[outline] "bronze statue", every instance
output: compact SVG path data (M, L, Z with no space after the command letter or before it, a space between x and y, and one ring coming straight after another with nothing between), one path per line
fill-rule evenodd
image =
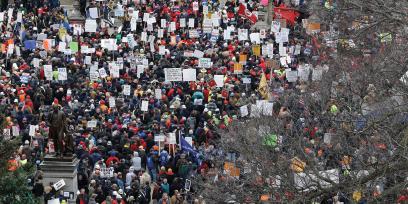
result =
M53 108L53 109L50 113L48 118L50 126L49 131L49 138L53 140L55 149L56 155L62 157L64 152L65 154L67 149L71 151L74 150L71 148L72 144L72 139L67 138L69 137L68 134L65 138L63 134L67 132L66 127L66 119L65 114L63 111L59 110L59 106L55 104L54 103ZM63 147L65 146L66 148Z

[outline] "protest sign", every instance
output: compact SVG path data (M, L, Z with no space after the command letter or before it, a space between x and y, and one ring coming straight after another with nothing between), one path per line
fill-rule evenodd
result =
M44 74L47 80L52 80L53 76L53 74L52 65L44 65Z
M242 106L240 108L240 113L241 117L244 117L248 115L248 106L246 105Z
M66 48L66 43L64 42L59 42L58 49L59 52L64 52Z
M120 76L120 71L119 66L113 65L115 66L110 66L110 70L108 71L110 71L110 75L114 78L119 78Z
M297 81L298 73L296 70L286 69L285 71L286 75L286 78L288 82L295 82Z
M9 129L3 129L3 137L5 140L9 140L11 137L11 130Z
M136 69L137 75L137 77L140 78L141 74L143 74L145 69L145 65L137 65L137 71Z
M63 187L65 186L65 182L64 179L62 179L60 180L55 183L53 184L55 185L52 185L56 191L57 191Z
M104 68L100 68L99 70L99 74L101 78L106 78L108 76L105 69Z
M100 174L102 178L113 177L114 177L114 168L112 167L101 167L100 170Z
M182 28L186 27L186 18L180 18L180 27Z
M194 28L195 26L195 22L194 18L189 18L188 25L189 28Z
M90 128L96 128L97 124L97 121L96 120L92 120L87 122L87 127Z
M214 75L214 79L216 83L216 86L219 87L223 87L224 85L224 75Z
M243 72L243 65L240 63L234 63L234 74L242 74Z
M168 140L168 144L177 144L176 135L175 133L170 132L169 134L168 132L168 137L169 135Z
M189 30L189 37L192 38L199 38L200 36L200 35L197 30L193 29L194 30Z
M183 77L182 70L181 68L166 68L164 69L165 73L165 81L180 81L184 80L181 78Z
M113 96L109 97L108 101L109 103L109 107L116 107L116 101L115 97L111 97Z
M96 64L95 66L91 66L90 70L89 74L90 72L90 80L93 81L97 81L99 78L98 66Z
M30 125L29 128L29 136L30 136L34 137L35 135L36 130L40 129L39 128L39 126L37 125Z
M24 48L28 50L35 50L36 48L36 41L34 40L28 40L24 41Z
M71 51L74 53L78 52L79 48L78 46L78 42L70 42L69 46Z
M321 69L313 69L312 76L312 81L320 81L322 78L323 70Z
M261 54L261 50L260 45L253 45L252 47L252 51L255 56L259 57Z
M276 33L280 31L280 21L272 21L271 26L271 31L272 33Z
M89 14L91 18L99 18L98 9L97 7L92 7L90 8L89 9Z
M141 106L141 111L147 112L148 110L148 101L147 100L143 100Z
M203 58L204 54L205 53L199 50L194 50L193 56L197 58Z
M131 86L129 85L123 85L123 94L129 96L131 93Z
M247 60L247 55L245 54L240 54L239 59L239 63L245 65Z
M155 89L155 99L159 99L159 101L162 97L162 90L160 89Z
M238 40L240 41L244 41L248 40L248 29L238 29Z
M209 68L213 65L212 64L211 58L200 58L199 60L198 67Z
M18 126L12 126L12 132L13 136L19 136L20 132L19 134L20 131Z
M251 33L250 35L250 39L251 43L260 44L260 33Z
M67 80L67 72L66 68L58 68L58 80L62 80L63 81Z
M183 81L196 81L196 69L183 69Z
M85 32L96 32L98 24L97 26L97 24L96 20L88 19L85 22Z

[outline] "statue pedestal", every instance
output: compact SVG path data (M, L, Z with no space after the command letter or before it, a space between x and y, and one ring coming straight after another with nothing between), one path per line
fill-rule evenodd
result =
M60 4L63 9L67 12L68 19L71 21L77 22L81 22L85 20L85 19L81 14L80 10L79 9L80 6L78 0L60 0Z
M43 172L43 185L46 186L51 182L56 183L62 179L64 180L65 184L59 191L62 190L64 191L65 195L69 195L68 202L69 203L75 204L78 189L77 180L77 169L79 162L75 155L68 157L58 158L53 156L47 155L44 160L40 165L40 167Z

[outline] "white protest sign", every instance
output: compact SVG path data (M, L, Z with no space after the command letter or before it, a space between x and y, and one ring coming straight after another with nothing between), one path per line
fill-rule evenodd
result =
M212 62L210 58L200 58L199 60L198 67L209 68L212 66Z
M196 81L196 69L183 69L183 81Z
M214 79L216 83L216 86L219 87L223 87L224 85L224 75L214 75Z
M297 81L298 73L296 70L286 69L285 71L286 75L286 78L288 82L295 82Z
M97 24L96 20L88 19L85 22L85 32L96 32L98 24Z
M238 29L238 40L240 41L244 41L248 40L248 29Z
M313 69L312 76L312 80L315 81L320 81L322 78L323 70L321 69Z
M137 77L140 78L141 74L143 74L145 69L145 65L137 65Z
M180 27L184 28L185 26L186 28L186 18L180 18Z
M9 129L3 129L3 136L5 140L9 140L11 137L11 130Z
M53 74L52 65L44 65L44 74L47 80L52 80L53 76Z
M118 66L114 65L116 66L111 66L110 69L110 75L114 78L118 78L120 77L120 73L119 66Z
M12 132L13 136L19 136L19 127L15 126L12 126Z
M324 138L323 142L326 144L330 144L332 136L331 133L324 133Z
M271 32L276 33L280 31L280 21L272 21L271 26Z
M143 100L141 106L141 111L147 112L148 110L148 101L147 100Z
M123 94L129 96L131 93L131 86L129 85L123 85Z
M37 68L41 67L40 66L40 59L36 58L34 58L32 62L34 67Z
M154 141L157 142L164 142L166 138L165 137L164 135L157 135L159 136L154 136Z
M166 19L161 19L161 28L166 28L167 27L167 23Z
M90 80L93 81L97 81L99 78L98 66L96 65L92 65L94 66L91 66L90 70L89 74L90 72Z
M159 46L159 55L165 55L165 46Z
M299 66L298 71L298 75L301 81L308 81L310 73L310 71L309 66Z
M61 81L67 80L67 72L66 68L58 68L58 80L63 80Z
M158 33L157 37L159 38L163 38L164 34L164 29L158 29Z
M87 122L87 127L90 128L96 128L97 124L97 121L96 120L92 120Z
M169 136L168 139L169 137L168 144L177 144L176 135L175 133L168 133Z
M165 81L180 81L184 80L181 78L183 77L182 70L181 68L166 68L164 69L165 73Z
M155 89L155 99L159 99L159 101L162 97L162 90L160 89Z
M260 44L260 33L251 33L250 35L250 39L251 43Z
M199 9L199 7L198 2L194 1L196 2L193 2L193 11L198 11Z
M88 65L92 64L92 57L90 56L85 56L84 62L87 66Z
M253 104L252 103L250 107L251 111L250 117L258 117L256 118L260 117L261 113L263 110L258 107L257 105Z
M272 116L273 114L273 103L271 102L267 102L263 103L263 114L266 116Z
M62 179L60 180L53 185L54 189L57 191L62 188L62 187L66 185L64 180Z
M194 28L195 26L195 22L194 18L189 18L188 25L189 28Z
M245 77L246 78L242 78L244 84L250 84L251 82L251 78Z
M113 177L114 175L114 168L112 167L109 168L105 167L101 167L100 169L100 173L101 177L105 178L109 177Z
M204 52L203 52L199 50L194 50L193 57L200 58L202 58L204 56Z
M176 29L176 22L170 22L170 29L169 27L170 32L174 32Z
M55 198L57 199L52 199L47 201L47 204L60 204L60 202L59 198Z
M100 68L99 71L100 77L102 78L106 78L108 76L105 69L104 68Z
M242 106L240 108L240 113L241 117L244 117L248 115L249 114L248 111L248 106L246 105Z
M109 102L109 106L112 107L116 107L116 101L115 97L111 97L113 96L109 97L108 102Z
M98 8L96 7L92 7L90 8L89 9L89 14L91 18L98 18L99 16L98 12Z

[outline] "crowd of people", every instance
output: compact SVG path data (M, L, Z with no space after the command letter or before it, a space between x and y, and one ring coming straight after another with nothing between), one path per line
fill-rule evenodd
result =
M81 2L81 12L86 18L83 24L68 20L69 15L56 1L15 1L15 6L3 7L0 15L2 47L0 93L3 127L10 138L22 135L22 147L11 159L10 172L29 162L39 165L46 154L64 153L62 148L48 137L50 123L48 115L56 108L63 111L66 117L66 137L72 136L75 156L81 161L78 167L78 187L77 204L106 203L205 203L205 199L189 183L189 177L196 174L211 175L214 159L227 155L217 147L218 129L225 129L235 120L251 116L250 104L257 104L258 99L275 102L273 107L263 102L264 114L288 115L291 107L280 95L287 90L306 91L306 81L318 81L326 68L325 61L332 56L324 52L318 52L324 36L312 34L320 31L320 26L307 21L307 13L302 13L304 1L265 1L261 0L223 1L197 1L183 0L177 1L143 0L112 2L93 0L89 2ZM51 186L42 184L41 168L34 179L33 193L44 202L57 198L66 203L63 193L57 192ZM268 4L273 4L275 13L271 27L253 29L255 24L261 21L260 12L267 13ZM336 115L340 108L331 100L327 109ZM323 1L325 9L333 9L332 1Z

